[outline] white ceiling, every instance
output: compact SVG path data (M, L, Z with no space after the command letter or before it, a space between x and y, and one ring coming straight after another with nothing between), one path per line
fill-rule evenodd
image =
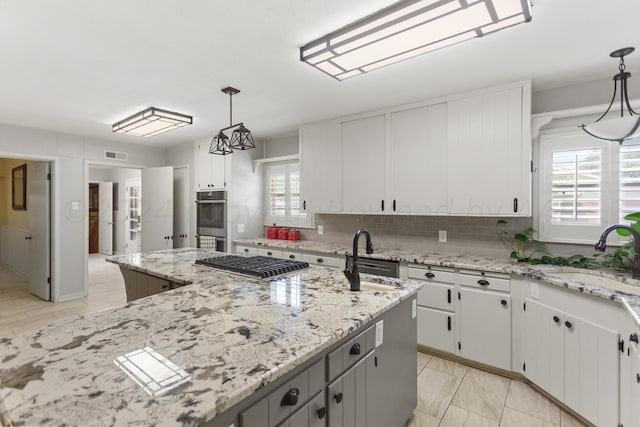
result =
M295 130L303 123L412 102L532 77L534 90L611 76L616 72L617 63L607 55L617 48L635 45L638 50L627 58L627 70L640 75L640 0L534 0L532 22L438 51L341 82L335 80L299 61L299 46L394 2L389 0L109 0L0 0L0 122L118 141L163 146L212 137L218 129L228 125L228 97L219 90L230 85L242 90L234 99L234 122L243 121L257 139L272 138ZM148 139L111 133L111 124L150 105L194 116L194 125ZM629 85L640 84L638 76Z

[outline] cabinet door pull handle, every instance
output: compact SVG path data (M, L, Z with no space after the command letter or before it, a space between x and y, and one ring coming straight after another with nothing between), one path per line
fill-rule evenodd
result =
M334 397L336 401L336 403L340 404L343 398L343 393L341 392L337 394Z
M361 347L359 343L356 343L352 345L352 346L349 353L351 355L360 355L361 353Z
M449 315L447 318L447 330L450 331L451 331L451 318Z
M481 286L487 286L491 283L490 282L484 279L481 279L476 282Z
M325 417L326 413L326 409L324 406L316 411L317 416L319 419L323 419Z
M640 373L637 373L636 375L636 379L637 383L639 383L640 385Z
M450 305L451 303L451 289L448 289L447 292L447 301Z
M637 345L639 342L638 335L635 333L634 333L630 335L629 340L631 342L635 342Z
M426 272L428 273L425 273L425 277L430 279L435 278L435 274L430 272Z
M572 323L569 321L565 321L565 326L568 328L572 328Z
M32 237L31 236L27 236L26 235L25 240L32 240Z
M517 213L518 211L518 198L514 198L513 201L513 209L514 213Z
M381 211L384 211L384 200L382 200L381 203Z
M507 301L504 299L501 300L501 305L506 307L507 305Z
M395 213L396 209L396 201L394 198L393 203L393 210Z
M553 316L553 321L556 323L560 323L560 320L558 316Z
M294 406L298 403L299 397L300 392L298 388L292 388L284 395L281 401L281 406Z
M306 201L307 200L303 201L303 210L306 210Z

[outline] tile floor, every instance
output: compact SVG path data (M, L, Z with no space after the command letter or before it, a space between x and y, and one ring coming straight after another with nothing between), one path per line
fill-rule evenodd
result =
M126 303L126 297L123 278L117 266L104 261L105 256L100 254L89 254L89 270L88 297L65 302L55 303L44 301L29 292L27 282L9 270L4 266L0 264L0 337L12 336L24 332L44 327L57 320L87 313L95 312L111 308Z
M517 427L576 427L584 425L526 384L423 353L418 353L418 403L412 419L405 427L459 426L472 427ZM29 293L27 282L0 265L0 337L10 336L43 327L59 319L68 318L78 315L108 309L126 302L124 282L117 266L104 261L104 255L90 254L89 259L89 289L87 298L58 303L45 302Z
M530 427L576 427L585 425L579 421L525 383L483 371L427 354L418 353L418 403L412 419L404 427L461 427Z

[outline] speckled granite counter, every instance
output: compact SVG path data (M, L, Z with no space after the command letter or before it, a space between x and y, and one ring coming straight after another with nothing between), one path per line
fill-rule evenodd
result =
M193 265L196 257L203 258L221 254L204 250L184 249L114 257L113 262L135 270L160 276L189 285L133 302L119 308L54 324L37 332L0 340L0 398L15 424L40 425L121 425L130 424L153 425L195 424L212 418L313 357L417 291L419 283L391 279L375 279L380 282L395 285L397 289L384 293L369 291L351 293L341 271L317 266L268 281L224 273ZM115 357L146 346L151 347L191 374L191 381L161 397L151 398L113 363Z
M561 276L561 272L587 271L573 268L545 265L532 265L509 260L478 256L441 254L424 251L391 249L382 247L376 247L374 242L375 254L361 256L405 262L462 269L480 270L500 273L515 274L542 281L549 284L562 287L579 292L615 301L623 305L629 312L639 328L640 326L640 297L621 292L604 287L576 280L569 280ZM353 250L351 246L313 241L301 241L295 242L260 238L239 240L233 241L237 245L267 246L273 248L306 251L327 254L342 255ZM624 283L640 286L640 280L634 280L623 274L593 270L588 270L590 274L618 280Z

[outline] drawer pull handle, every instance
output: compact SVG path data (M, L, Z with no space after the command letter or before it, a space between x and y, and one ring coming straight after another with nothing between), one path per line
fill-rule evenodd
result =
M295 259L295 255L292 254L290 255L289 256L290 259Z
M324 406L316 411L317 416L319 419L323 419L325 417L326 413L326 409Z
M501 305L506 307L507 305L507 301L504 299L501 300Z
M317 263L322 263L324 262L323 258L317 258ZM323 407L322 409L324 409Z
M637 373L636 375L636 379L637 383L639 383L640 385L640 373Z
M565 326L568 328L572 328L572 323L569 321L565 321Z
M451 303L451 289L448 289L447 292L447 301L450 305Z
M426 272L428 273L425 273L425 277L430 279L435 278L435 274L430 272Z
M245 253L248 253L249 251L248 247L247 249L246 247L244 250Z
M356 343L352 345L352 346L349 353L351 355L360 355L361 353L361 347L359 343Z
M477 281L478 284L482 286L488 286L490 284L489 281L488 281L484 279L481 279Z
M343 393L341 392L337 394L334 397L336 401L336 403L340 404L343 398Z
M292 388L284 395L281 401L281 406L294 406L298 403L299 397L300 392L298 388Z
M553 321L558 324L559 322L560 324L560 320L558 316L553 316Z
M639 342L638 335L635 333L634 333L630 335L629 340L631 342L635 342L637 345Z
M160 287L164 290L170 289L169 288L169 284L164 284Z
M268 256L272 256L274 254L270 251L268 251L267 254Z

